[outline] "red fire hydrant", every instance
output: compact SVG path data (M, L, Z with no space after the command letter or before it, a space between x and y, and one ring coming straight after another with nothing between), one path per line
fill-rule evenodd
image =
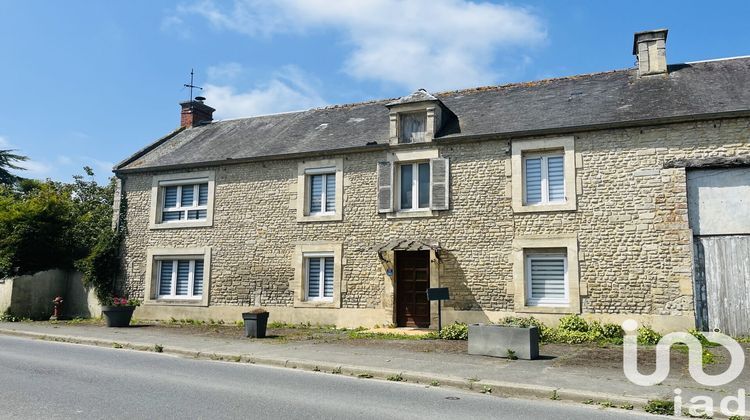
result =
M62 312L62 308L63 298L60 296L55 297L52 302L54 306L53 310L53 314L50 320L58 320L61 316Z

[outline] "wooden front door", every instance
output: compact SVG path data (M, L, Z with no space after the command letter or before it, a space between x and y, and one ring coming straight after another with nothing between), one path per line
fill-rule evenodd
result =
M430 279L429 269L430 265L430 258L429 251L402 251L396 253L396 290L397 326L406 326L426 328L430 326L430 303L427 298L426 291L429 287Z

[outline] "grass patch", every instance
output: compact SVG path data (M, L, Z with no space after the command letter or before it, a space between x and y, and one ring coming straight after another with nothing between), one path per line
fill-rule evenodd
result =
M649 400L647 404L644 407L644 411L651 414L670 416L674 415L674 402L667 400Z
M346 332L349 339L371 339L394 340L419 340L424 339L422 335L413 335L398 333L386 332L382 333L378 332L370 332L357 329Z
M401 373L394 375L390 375L385 378L389 381L401 382L405 382L406 381L403 377Z
M157 353L163 353L164 349L164 347L163 346L159 344L155 344L153 348L153 351Z

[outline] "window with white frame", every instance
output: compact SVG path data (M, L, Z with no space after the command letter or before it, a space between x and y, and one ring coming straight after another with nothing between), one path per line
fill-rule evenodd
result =
M564 162L564 155L562 151L557 152L539 153L534 153L524 154L523 160L524 205L538 205L560 203L566 202L565 189Z
M158 260L158 298L163 299L201 299L204 291L204 260L202 259L162 259Z
M431 185L430 166L430 162L418 162L416 163L403 163L398 165L398 191L397 195L400 210L411 210L428 209L430 206L430 189Z
M526 294L527 306L565 306L569 304L568 280L567 267L567 256L564 254L528 254L525 259Z
M308 186L309 196L307 204L307 214L311 216L336 214L336 175L335 168L317 168L306 170Z
M203 221L207 219L209 191L208 186L208 182L184 183L174 183L165 182L160 184L162 191L162 201L161 222L168 223L184 221Z
M311 301L321 300L324 301L332 301L334 292L334 258L333 253L308 253L304 255L306 286L306 300Z
M400 126L399 143L412 143L425 141L426 131L426 112L412 112L408 113L399 114L400 122Z

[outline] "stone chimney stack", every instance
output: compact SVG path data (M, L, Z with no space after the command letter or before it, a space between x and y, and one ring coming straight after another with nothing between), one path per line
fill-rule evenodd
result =
M638 77L649 75L666 74L667 72L666 49L667 29L652 30L634 33L633 54L637 56L638 68Z
M198 100L188 101L180 103L181 107L181 127L194 127L209 123L214 119L212 115L215 109L203 103L202 98L198 98Z

